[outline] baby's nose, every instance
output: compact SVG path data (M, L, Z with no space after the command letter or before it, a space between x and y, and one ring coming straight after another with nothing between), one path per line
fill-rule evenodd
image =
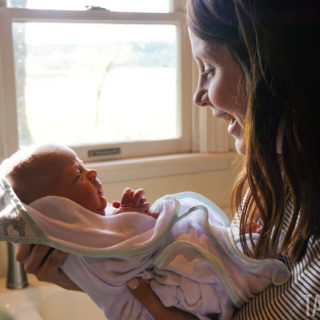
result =
M88 178L92 181L94 181L96 179L97 175L97 171L93 169L89 169L87 173Z

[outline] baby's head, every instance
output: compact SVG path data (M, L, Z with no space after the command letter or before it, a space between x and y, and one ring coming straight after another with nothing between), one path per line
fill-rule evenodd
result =
M76 202L86 208L99 214L103 215L107 203L103 193L103 189L101 184L97 177L97 171L84 168L82 161L77 156L74 151L67 147L62 145L55 145L51 144L34 147L30 147L20 150L4 161L1 166L1 174L6 177L15 192L21 201L28 204L37 199L45 196L52 195L65 197Z

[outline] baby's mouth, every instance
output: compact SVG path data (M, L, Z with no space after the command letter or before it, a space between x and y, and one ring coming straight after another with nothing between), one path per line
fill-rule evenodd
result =
M104 196L104 192L102 186L99 186L98 189L98 194L101 198L102 197Z

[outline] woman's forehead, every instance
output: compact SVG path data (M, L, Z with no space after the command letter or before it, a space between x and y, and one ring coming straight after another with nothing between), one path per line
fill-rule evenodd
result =
M227 47L226 45L209 42L202 39L201 39L197 36L189 29L189 36L194 57L203 58L221 59L226 53L227 51Z

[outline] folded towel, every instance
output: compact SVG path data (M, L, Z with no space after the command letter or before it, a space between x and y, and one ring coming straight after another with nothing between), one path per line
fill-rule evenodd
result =
M29 214L23 205L16 196L8 182L4 179L0 178L0 240L17 242L26 243L41 243L41 239L45 237L43 233L34 223Z
M0 179L0 240L22 243L31 243L44 244L71 253L94 257L101 257L133 255L148 251L153 248L167 237L175 223L179 218L180 203L178 198L185 198L185 211L196 205L207 204L215 211L214 222L218 225L230 226L229 221L222 210L209 200L195 193L187 192L168 197L166 201L163 201L164 197L155 202L151 209L160 213L159 219L155 219L147 215L135 212L127 212L114 215L112 207L107 207L105 216L98 215L70 200L62 197L50 196L39 199L28 205L21 203L14 193L10 185L5 179Z
M24 243L44 244L71 253L94 257L101 257L133 255L148 251L153 248L167 236L177 217L176 204L172 202L166 203L162 210L166 212L157 220L149 216L135 212L127 212L120 215L112 215L113 209L108 206L105 216L98 215L66 198L51 196L39 199L28 205L21 203L6 180L1 179L0 184L0 240Z

